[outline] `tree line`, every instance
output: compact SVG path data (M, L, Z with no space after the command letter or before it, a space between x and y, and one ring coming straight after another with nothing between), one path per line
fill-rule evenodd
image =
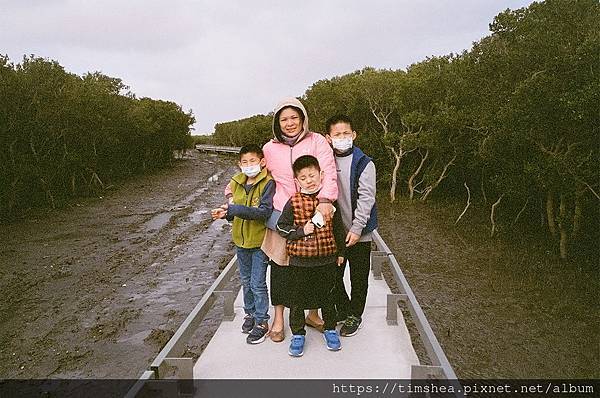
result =
M173 160L173 151L191 146L190 128L195 121L191 111L185 113L176 103L146 98L137 98L119 78L109 77L98 72L88 73L82 76L67 72L58 62L33 56L24 57L21 63L13 64L7 56L0 55L0 218L10 218L24 208L40 204L54 207L71 197L98 193L114 180L167 165Z
M515 10L507 10L498 14L490 25L491 34L474 43L471 49L460 54L430 57L405 69L385 70L370 68L316 82L299 98L307 105L312 129L323 131L326 118L340 112L350 115L359 134L358 145L374 158L391 202L401 193L412 200L425 201L436 195L452 195L466 199L464 209L456 218L457 224L474 203L489 209L490 235L497 233L498 228L519 224L538 225L555 241L561 257L565 258L585 234L597 240L600 196L599 154L600 54L600 4L595 0L548 0ZM271 136L271 115L257 115L250 118L215 125L213 141L221 145L240 145L253 141L266 142Z

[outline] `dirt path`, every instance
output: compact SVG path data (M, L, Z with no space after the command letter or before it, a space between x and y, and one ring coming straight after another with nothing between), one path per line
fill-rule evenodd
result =
M173 168L121 184L102 198L82 200L70 208L32 217L27 220L2 226L0 232L0 290L3 298L0 304L0 378L92 377L99 378L134 378L139 376L198 301L233 252L227 222L210 221L209 210L222 202L222 189L233 170L232 159L194 153L184 160L178 161ZM209 327L218 319L208 319Z

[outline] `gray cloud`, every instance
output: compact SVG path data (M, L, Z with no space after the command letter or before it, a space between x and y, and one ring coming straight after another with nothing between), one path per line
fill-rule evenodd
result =
M57 60L69 70L78 73L99 70L109 75L122 78L137 95L176 101L185 109L193 109L197 119L196 132L211 132L215 123L268 112L281 96L301 95L314 82L369 66L384 68L403 68L430 55L441 55L466 49L486 34L493 17L503 9L524 7L532 1L516 0L499 2L490 0L424 1L363 0L298 1L294 3L267 0L218 2L200 1L54 1L3 2L0 17L0 53L6 53L17 63L24 54L33 54Z

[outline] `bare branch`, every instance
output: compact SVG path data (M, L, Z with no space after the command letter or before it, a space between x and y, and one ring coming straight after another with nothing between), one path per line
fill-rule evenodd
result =
M378 115L374 107L371 107L371 112L382 127L384 131L384 136L386 136L389 134L388 127L387 117L389 116L389 112L387 115Z
M585 185L592 193L596 198L600 200L600 195L585 181L573 173L569 170L569 174L571 174L574 179L579 182Z
M498 206L505 194L502 194L498 199L492 206L491 209L490 218L492 227L491 230L491 235L489 236L493 237L495 233L496 228L495 219L495 210L497 206Z
M596 198L600 200L600 195L593 188L593 187L580 177L573 172L570 167L566 165L563 159L558 159L559 157L558 149L562 144L562 137L553 150L549 150L547 147L540 143L538 143L538 146L543 153L547 154L560 161L565 168L566 171L578 182L586 186L592 193ZM568 155L574 148L583 143L573 143L568 146L566 152L562 155Z
M554 200L554 192L548 190L546 198L546 210L548 227L551 235L555 239L557 236L555 221Z
M568 256L568 234L566 225L567 217L567 210L566 197L564 193L560 193L559 216L559 223L560 239L559 243L560 255L561 259L565 260Z
M388 146L387 148L391 150L394 155L395 159L395 163L394 168L392 174L392 179L390 187L390 201L393 202L395 201L395 195L397 180L397 173L400 166L402 155L402 149L398 152L392 147Z
M483 196L484 202L487 206L487 202L488 203L486 194L484 184L484 170L482 167L481 184L481 191Z
M419 149L419 153L421 156L421 160L419 165L416 170L412 173L408 180L409 195L410 199L411 200L412 200L414 196L414 192L417 185L414 185L414 180L420 172L429 154L429 150L427 150L424 156L421 153ZM423 181L422 179L421 182Z
M528 197L524 205L520 211L518 213L516 217L512 223L511 226L514 226L527 206L528 203L530 198Z
M432 184L425 189L425 193L424 194L421 198L422 201L425 201L429 195L447 176L447 171L449 167L453 164L457 157L456 153L453 158L445 165L438 179Z
M471 203L470 198L471 200L470 190L465 180L464 185L465 187L468 195L466 205L464 209L455 222L455 225L457 225L460 220L466 212L469 207Z

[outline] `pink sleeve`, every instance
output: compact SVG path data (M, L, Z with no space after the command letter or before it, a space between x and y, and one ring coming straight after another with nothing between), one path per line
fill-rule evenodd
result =
M228 183L224 191L225 197L228 198L232 196L232 191L229 183Z
M316 145L316 156L319 162L320 166L324 173L324 177L323 186L318 196L320 198L328 199L333 202L333 201L337 200L338 195L337 174L336 165L333 151L329 144L323 136L317 133L312 133L317 136Z

